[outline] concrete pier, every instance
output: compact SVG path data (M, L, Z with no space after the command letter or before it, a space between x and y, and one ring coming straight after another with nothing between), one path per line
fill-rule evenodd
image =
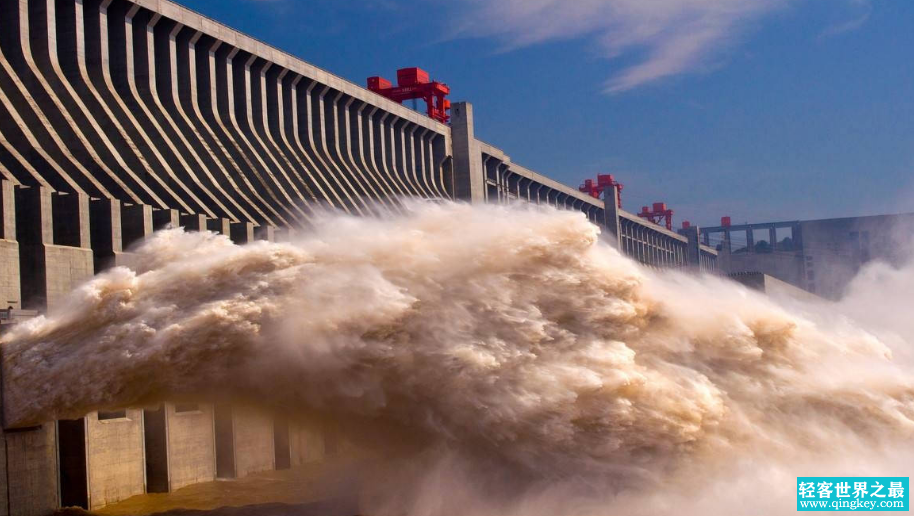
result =
M234 430L235 467L235 477L243 477L252 473L274 469L275 459L273 421L272 414L260 408L246 405L234 405L232 411Z
M123 411L97 412L85 416L86 432L86 451L88 472L89 509L95 509L145 492L145 468L143 411L139 409L128 409Z
M213 423L213 405L197 403L167 403L163 405L166 412L168 443L168 490L172 491L191 484L215 479L215 441Z
M12 307L16 309L22 308L21 302L20 269L19 256L20 252L16 234L16 223L15 192L13 183L6 180L0 180L0 229L0 302L4 308Z
M47 422L37 427L14 429L6 429L2 430L3 446L5 450L5 467L0 469L6 477L3 489L7 498L0 505L0 514L15 516L41 516L49 514L58 507L58 489L59 485L58 454L55 422Z

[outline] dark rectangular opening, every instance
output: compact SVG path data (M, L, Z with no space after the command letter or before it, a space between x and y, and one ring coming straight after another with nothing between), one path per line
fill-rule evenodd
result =
M52 196L52 216L53 238L54 244L59 245L75 247L79 247L81 242L81 233L87 229L81 227L80 206L80 200L77 194L71 194L57 193Z
M163 493L169 491L166 420L165 407L161 405L155 410L144 409L144 435L147 493Z
M498 199L498 191L496 186L491 184L486 183L487 194L487 198L490 199L494 200Z
M217 478L235 478L234 440L232 411L230 405L216 405L214 408L214 422L216 453L216 474Z
M153 210L152 214L153 216L153 229L156 231L164 229L169 226L178 227L177 215L173 210L167 209L165 210Z
M48 228L50 212L43 204L39 188L15 188L15 198L16 238L20 247L19 257L21 294L20 293L21 308L42 310L46 309L47 299L47 273L45 264L46 258L43 245L48 242Z
M274 437L275 469L289 469L291 465L291 459L289 437L289 423L288 418L282 415L277 415L274 419L273 429Z
M245 222L240 222L236 223L232 223L230 227L230 238L235 244L242 245L248 243L253 240L253 227Z
M118 200L105 199L92 199L89 204L90 212L90 243L94 257L95 272L98 273L112 266L115 252L120 250L119 235L114 234L119 231L119 226L113 221L115 214L119 213L120 205Z
M79 507L88 510L88 492L86 452L86 428L84 418L73 420L58 420L58 443L61 507Z
M144 238L146 235L147 222L152 222L146 220L147 213L144 205L136 205L124 204L121 209L121 219L122 245L125 250Z

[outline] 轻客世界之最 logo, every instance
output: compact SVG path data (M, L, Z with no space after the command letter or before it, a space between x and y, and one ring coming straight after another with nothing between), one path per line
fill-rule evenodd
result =
M909 477L797 477L797 511L909 511Z

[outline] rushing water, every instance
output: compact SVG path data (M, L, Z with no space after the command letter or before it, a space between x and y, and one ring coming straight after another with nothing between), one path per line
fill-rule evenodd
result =
M646 270L599 241L598 230L580 214L543 208L416 204L405 217L364 219L328 214L294 243L232 244L226 237L177 229L158 232L136 251L135 267L110 269L82 286L56 312L20 325L3 339L7 421L27 422L77 416L99 408L141 404L164 398L233 395L277 404L344 422L364 445L389 456L370 472L377 488L364 499L372 514L763 514L794 512L795 476L830 473L837 475L910 475L914 432L914 379L906 355L912 342L907 320L883 312L910 306L914 294L900 289L894 299L885 289L913 282L914 270L872 272L843 304L780 303L720 279ZM894 274L879 297L869 287Z

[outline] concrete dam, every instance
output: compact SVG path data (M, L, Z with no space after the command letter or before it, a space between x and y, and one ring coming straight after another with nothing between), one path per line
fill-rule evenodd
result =
M677 233L621 209L616 186L599 199L512 162L504 151L475 137L472 104L455 102L448 126L166 0L1 0L0 5L0 265L4 326L56 307L75 286L109 267L130 263L129 247L168 225L224 234L237 243L287 240L325 207L363 216L400 211L402 200L411 197L497 204L523 201L581 212L627 255L646 265L715 271L717 252L700 242L698 226ZM0 515L41 515L70 504L95 509L137 494L173 490L189 484L319 460L333 449L331 430L260 408L217 404L165 403L156 410L132 408L87 414L84 418L20 427L5 422L0 447Z

